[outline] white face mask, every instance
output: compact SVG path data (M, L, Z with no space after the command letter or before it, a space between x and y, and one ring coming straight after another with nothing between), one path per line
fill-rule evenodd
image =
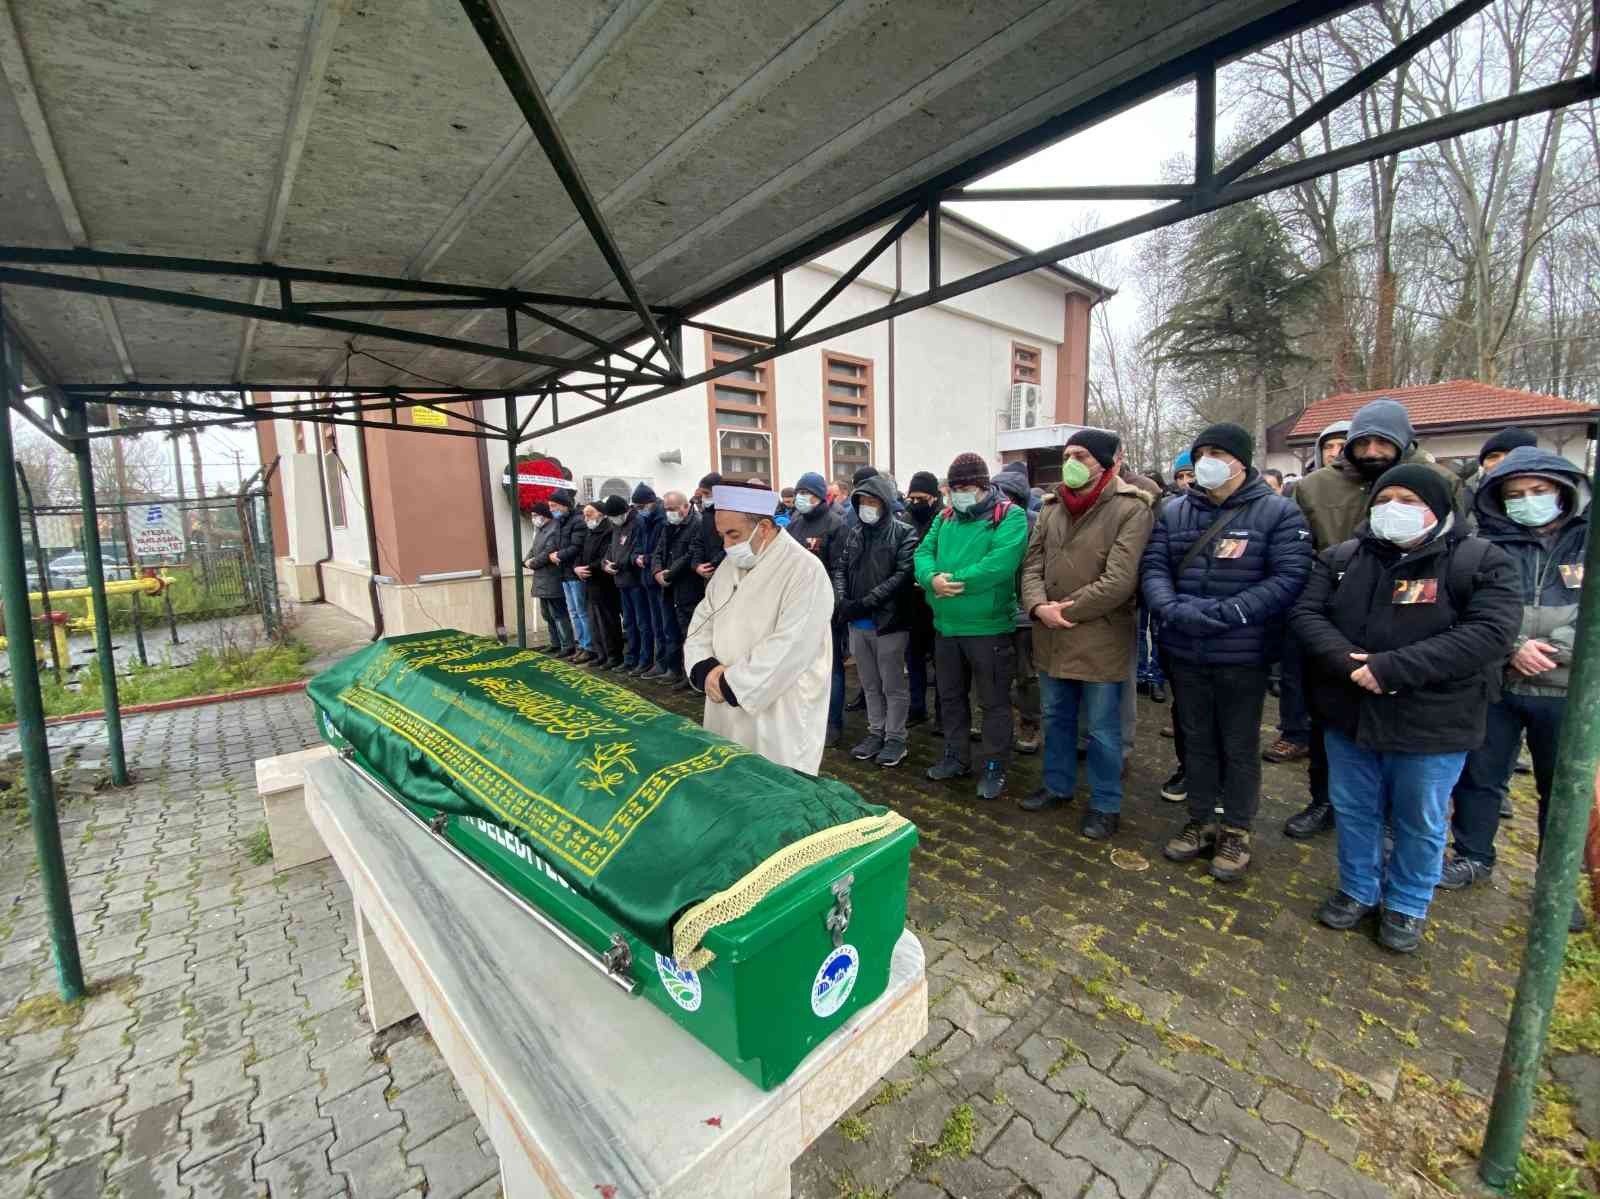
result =
M681 524L685 518L684 512L680 510L667 510L666 517L669 524L676 525Z
M1396 544L1406 544L1419 538L1427 529L1426 519L1428 512L1427 508L1396 501L1391 501L1374 505L1369 516L1369 526L1375 534Z
M608 516L607 518L613 526L621 526L624 522L626 516Z
M532 518L532 524L535 529L542 529L546 523L546 519L541 516L536 516Z
M1213 490L1226 484L1234 473L1227 463L1217 458L1208 456L1200 459L1195 465L1195 480L1202 488Z
M591 530L595 530L599 528L601 522L599 518L593 518L591 519L586 519L585 522L586 527Z
M817 502L816 498L808 493L801 493L796 495L794 502L795 507L800 513L805 514L810 512L815 506Z
M881 516L881 509L875 506L862 505L857 509L860 519L864 524L873 525L877 523Z
M760 553L753 544L751 540L747 539L727 548L725 552L728 560L732 561L737 570L748 570L754 566Z

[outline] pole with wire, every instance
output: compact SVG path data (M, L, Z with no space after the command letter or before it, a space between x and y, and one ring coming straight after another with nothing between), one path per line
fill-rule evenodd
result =
M515 396L508 392L505 397L508 464L510 482L513 572L516 606L517 643L519 647L526 648L527 642L526 615L526 600L524 592L523 557L520 499L520 486L517 461L518 441Z

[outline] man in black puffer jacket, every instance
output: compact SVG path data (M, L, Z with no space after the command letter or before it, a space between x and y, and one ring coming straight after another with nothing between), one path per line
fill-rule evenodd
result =
M1312 559L1309 527L1295 504L1272 491L1252 466L1253 442L1247 430L1226 422L1205 429L1192 446L1196 483L1161 508L1141 562L1140 590L1159 627L1160 643L1171 665L1177 718L1183 728L1189 821L1164 849L1172 861L1191 861L1215 843L1211 874L1223 882L1239 878L1249 866L1251 826L1258 806L1261 765L1258 744L1269 666L1280 654L1287 613L1305 585ZM1213 828L1214 808L1223 806L1223 829Z
M676 624L678 636L671 651L668 676L674 690L683 690L689 687L682 660L682 647L693 612L705 592L705 581L695 569L703 559L701 516L690 504L682 492L669 491L661 498L666 513L653 552L650 572L663 593Z
M882 767L898 766L907 755L906 726L910 697L904 658L914 617L914 556L917 540L915 529L892 515L896 497L893 480L881 473L870 476L855 488L850 500L859 520L837 536L832 573L835 602L834 623L845 626L866 701L869 735L850 751L857 760L873 759Z
M1415 952L1442 867L1450 795L1469 752L1483 743L1489 702L1523 616L1516 567L1502 548L1468 534L1453 510L1451 484L1431 465L1413 463L1392 467L1374 482L1368 517L1355 538L1324 551L1293 615L1294 630L1307 655L1308 697L1324 728L1339 858L1339 887L1317 913L1321 923L1347 930L1382 908L1378 939L1397 953ZM1385 863L1384 822L1393 830L1393 846Z

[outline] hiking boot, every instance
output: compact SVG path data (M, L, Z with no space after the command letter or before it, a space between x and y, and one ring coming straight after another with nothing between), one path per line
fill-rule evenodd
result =
M883 748L885 743L884 739L880 734L869 732L868 736L851 749L851 756L858 760L865 760L876 757Z
M1378 910L1376 906L1361 903L1342 891L1337 891L1320 906L1316 914L1318 921L1329 928L1342 931L1351 929Z
M1163 704L1167 703L1169 697L1167 687L1164 682L1155 682L1150 685L1149 697L1152 702L1156 704Z
M1038 753L1041 747L1040 731L1038 724L1027 721L1021 721L1018 727L1018 731L1014 739L1013 747L1016 752L1028 755Z
M1218 836L1213 859L1209 872L1212 877L1222 882L1235 882L1245 874L1251 862L1251 833L1247 830L1224 826Z
M1041 787L1017 802L1022 810L1032 812L1042 811L1055 807L1068 805L1074 800L1072 795L1061 795L1050 792L1047 788Z
M1444 864L1437 887L1447 890L1459 890L1481 881L1487 881L1492 877L1493 867L1484 863L1463 857L1455 857Z
M947 753L935 764L926 770L925 777L930 781L938 782L966 776L970 774L970 766Z
M1515 815L1515 809L1508 793L1502 796L1499 807L1499 819L1512 819Z
M1330 803L1324 800L1313 800L1300 812L1291 817L1285 822L1283 830L1285 836L1298 840L1309 839L1333 828L1335 823L1334 812Z
M1217 840L1216 827L1211 823L1190 819L1176 835L1167 842L1163 850L1164 856L1173 861L1181 862L1193 860L1202 853L1214 848Z
M985 763L982 775L976 789L976 795L980 800L991 801L998 799L1004 789L1005 783L1004 767L999 761L991 760Z
M1092 810L1086 813L1080 826L1080 835L1088 839L1101 841L1110 839L1118 830L1120 823L1120 816L1116 813L1109 813Z
M1405 954L1413 953L1420 947L1425 923L1423 919L1385 909L1381 915L1378 939L1383 946L1395 952Z
M1262 753L1263 760L1273 763L1283 763L1309 757L1310 753L1310 745L1297 743L1285 738L1279 738Z
M1187 798L1187 788L1185 771L1179 767L1162 786L1160 792L1161 798L1168 801L1178 803L1185 802Z
M874 760L878 766L885 768L898 767L906 758L908 751L906 740L890 738L885 740L881 749L877 754Z

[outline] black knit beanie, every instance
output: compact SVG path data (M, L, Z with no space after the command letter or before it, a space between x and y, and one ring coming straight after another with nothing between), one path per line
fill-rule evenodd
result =
M622 516L626 514L629 508L628 502L619 495L612 495L605 498L601 508L606 516Z
M1398 486L1407 488L1421 497L1441 522L1452 513L1452 490L1448 479L1432 466L1421 463L1409 463L1395 466L1383 473L1372 486L1369 499L1369 511L1374 499L1387 487Z
M1085 428L1073 433L1063 445L1068 446L1078 446L1086 449L1103 468L1110 468L1120 447L1120 437L1112 431L1092 428Z
M698 489L703 490L710 490L722 483L722 476L717 472L711 472L702 477L698 485Z
M927 471L918 471L911 477L906 494L919 493L934 496L939 495L939 486L937 476Z
M1528 430L1513 426L1500 430L1484 442L1477 459L1481 465L1489 454L1497 452L1507 453L1516 448L1537 445L1537 437Z
M1192 444L1191 453L1196 462L1202 447L1211 446L1224 450L1235 458L1246 468L1251 467L1253 456L1253 440L1249 432L1237 423L1221 422L1205 428Z

